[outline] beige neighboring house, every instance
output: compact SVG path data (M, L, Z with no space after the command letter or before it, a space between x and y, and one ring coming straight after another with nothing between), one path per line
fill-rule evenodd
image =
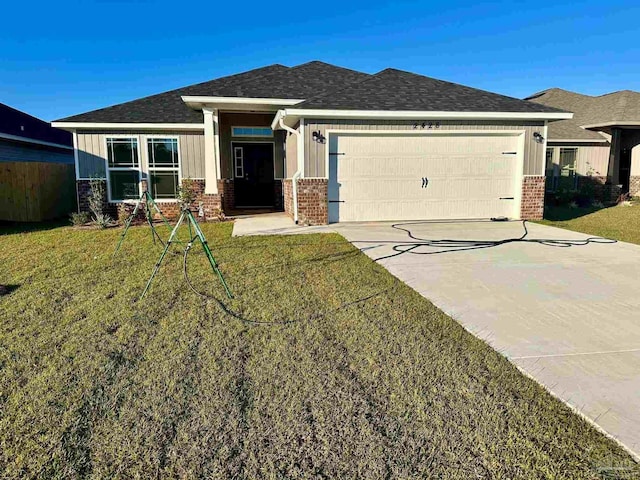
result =
M104 179L111 212L122 202L134 202L146 189L160 204L163 211L170 215L177 212L176 196L179 185L189 177L197 187L196 208L212 218L220 210L232 215L247 209L284 210L298 223L317 224L352 221L485 218L498 217L538 219L543 216L547 127L554 121L573 118L568 111L390 68L372 75L316 61L292 67L271 65L58 120L53 125L73 133L79 208L87 208L90 178Z
M640 195L640 92L625 90L598 96L589 96L557 88L553 88L532 95L525 100L574 112L574 118L550 123L548 127L548 141L546 155L547 190L554 190L562 186L579 186L582 180L589 177L600 183L608 182L613 185L620 185L621 192L628 192L632 195Z

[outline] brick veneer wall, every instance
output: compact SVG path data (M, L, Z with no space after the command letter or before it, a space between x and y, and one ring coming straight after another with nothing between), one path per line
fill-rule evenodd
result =
M328 223L328 179L307 179L303 178L297 180L298 223L308 225L323 225Z
M235 199L234 194L234 184L233 180L227 179L218 180L218 194L205 194L205 181L202 179L197 179L193 181L196 198L191 206L191 210L197 215L201 201L206 218L216 218L218 211L228 212L233 208ZM77 190L79 211L89 212L89 206L88 201L91 191L90 184L90 180L77 180L76 184ZM163 215L170 218L176 218L179 214L179 206L177 202L168 201L156 203ZM119 203L108 203L105 201L103 208L112 218L116 218ZM143 191L147 188L146 180L141 180ZM126 207L128 211L132 211L134 207L132 205ZM106 193L106 181L103 181Z
M293 180L289 179L282 180L283 200L283 204L285 213L287 213L289 217L294 218L293 192Z
M545 176L526 176L523 178L522 193L521 214L520 212L521 219L532 220L538 220L543 218L544 210L545 184Z
M630 195L635 196L640 196L640 176L631 176L630 178L629 191Z

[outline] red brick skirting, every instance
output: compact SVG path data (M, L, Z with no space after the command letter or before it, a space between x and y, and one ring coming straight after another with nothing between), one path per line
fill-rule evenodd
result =
M282 182L284 210L287 215L293 219L294 217L293 192L293 181L290 179L283 179Z
M194 187L196 194L196 198L191 206L191 210L198 215L201 203L206 218L217 218L220 212L228 212L233 209L235 200L234 191L234 182L230 179L226 179L218 180L218 194L205 194L205 181L202 179L193 180ZM88 212L89 208L88 199L91 193L90 180L76 180L79 210ZM179 214L179 206L177 202L171 201L159 202L157 204L163 215L169 218L176 218ZM118 203L105 203L103 207L105 212L115 219L118 214ZM143 190L147 188L146 180L142 180ZM126 211L132 211L134 206L126 206ZM104 181L106 191L106 181Z
M631 176L630 179L629 188L629 192L631 196L640 196L640 176Z
M328 179L308 179L302 178L297 180L298 223L306 225L323 225L328 223Z
M522 199L520 217L527 220L538 220L543 218L544 210L545 184L545 176L526 176L523 178L522 191Z

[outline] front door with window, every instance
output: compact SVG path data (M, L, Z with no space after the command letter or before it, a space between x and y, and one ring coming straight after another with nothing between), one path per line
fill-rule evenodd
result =
M234 174L235 202L236 207L270 207L274 205L274 144L270 142L256 143L233 142L232 146Z

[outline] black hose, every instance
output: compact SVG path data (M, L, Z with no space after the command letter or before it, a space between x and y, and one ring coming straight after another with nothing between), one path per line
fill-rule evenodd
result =
M406 232L409 238L416 241L412 242L357 240L351 243L374 243L395 244L392 248L394 253L373 259L377 262L407 253L421 255L429 255L472 250L490 248L516 242L534 243L546 246L562 248L567 248L575 246L585 246L591 243L606 244L616 243L618 241L601 237L590 237L580 240L525 238L529 235L526 220L522 220L523 234L519 237L496 240L465 240L443 239L436 240L418 237L406 226L427 224L432 222L425 221L397 223L390 226L395 229ZM424 247L440 249L435 251L415 251Z

